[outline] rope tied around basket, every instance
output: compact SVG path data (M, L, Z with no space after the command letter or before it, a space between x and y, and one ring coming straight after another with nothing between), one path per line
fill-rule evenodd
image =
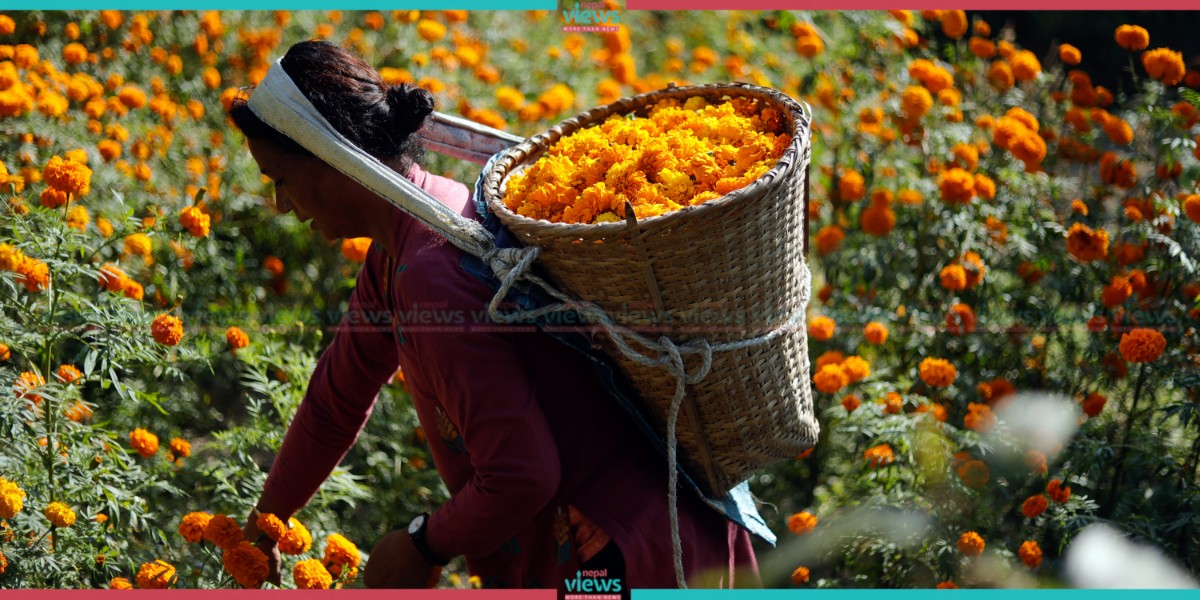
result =
M317 111L294 83L277 60L251 95L248 105L260 119L302 146L326 163L425 224L463 251L479 258L490 267L501 284L488 305L488 316L497 323L531 322L551 313L573 311L588 322L601 327L623 355L638 364L666 368L676 383L667 421L667 438L669 469L669 508L676 580L680 588L686 588L677 510L678 464L676 426L687 385L701 382L710 372L714 353L742 349L767 343L803 322L811 286L811 273L802 261L801 297L796 309L784 323L761 335L731 342L713 344L700 337L679 345L664 335L653 340L619 324L599 305L569 297L530 270L542 251L539 247L497 248L493 235L478 223L464 218L426 193L405 177L352 144ZM518 281L526 281L541 288L558 302L537 309L502 312L500 305ZM687 373L685 357L700 356L700 365L691 373Z

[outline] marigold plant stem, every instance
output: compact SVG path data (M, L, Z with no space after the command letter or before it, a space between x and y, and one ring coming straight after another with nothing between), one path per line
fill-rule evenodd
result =
M1146 363L1141 363L1139 367L1132 404L1127 415L1121 438L1114 475L1111 481L1106 504L1106 516L1111 516L1114 509L1125 466L1129 453L1130 435L1145 380L1146 370Z

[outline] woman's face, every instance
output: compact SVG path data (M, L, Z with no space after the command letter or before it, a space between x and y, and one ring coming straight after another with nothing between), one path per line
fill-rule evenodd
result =
M293 212L301 222L311 220L310 227L331 241L340 238L365 237L367 233L364 224L368 210L375 204L374 195L348 177L315 157L294 155L284 152L271 141L250 139L249 148L262 173L274 181L275 206L282 213Z

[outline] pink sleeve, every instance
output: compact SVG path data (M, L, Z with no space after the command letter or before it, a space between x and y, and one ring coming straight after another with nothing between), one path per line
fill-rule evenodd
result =
M398 369L399 358L386 306L380 299L379 288L383 279L382 251L374 245L358 276L356 286L350 297L348 311L341 321L332 342L322 354L312 375L304 398L287 432L283 443L268 476L262 500L282 517L290 515L308 503L319 487L350 450L370 415L381 387Z
M469 481L431 516L427 533L431 546L449 556L491 554L524 528L557 493L561 475L557 447L510 332L470 330L472 318L467 317L467 332L412 332L410 336L420 363L440 371L431 378L432 392L462 436L473 472ZM421 280L407 282L404 288L414 290L418 304L437 303L470 315L482 309L481 293L491 296L482 283L455 266L438 269L412 269Z

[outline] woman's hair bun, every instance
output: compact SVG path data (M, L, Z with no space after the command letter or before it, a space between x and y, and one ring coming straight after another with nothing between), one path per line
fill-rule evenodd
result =
M428 90L408 83L404 83L400 85L389 87L387 91L387 102L393 121L400 133L411 134L421 128L427 118L431 115L435 108L434 97Z

